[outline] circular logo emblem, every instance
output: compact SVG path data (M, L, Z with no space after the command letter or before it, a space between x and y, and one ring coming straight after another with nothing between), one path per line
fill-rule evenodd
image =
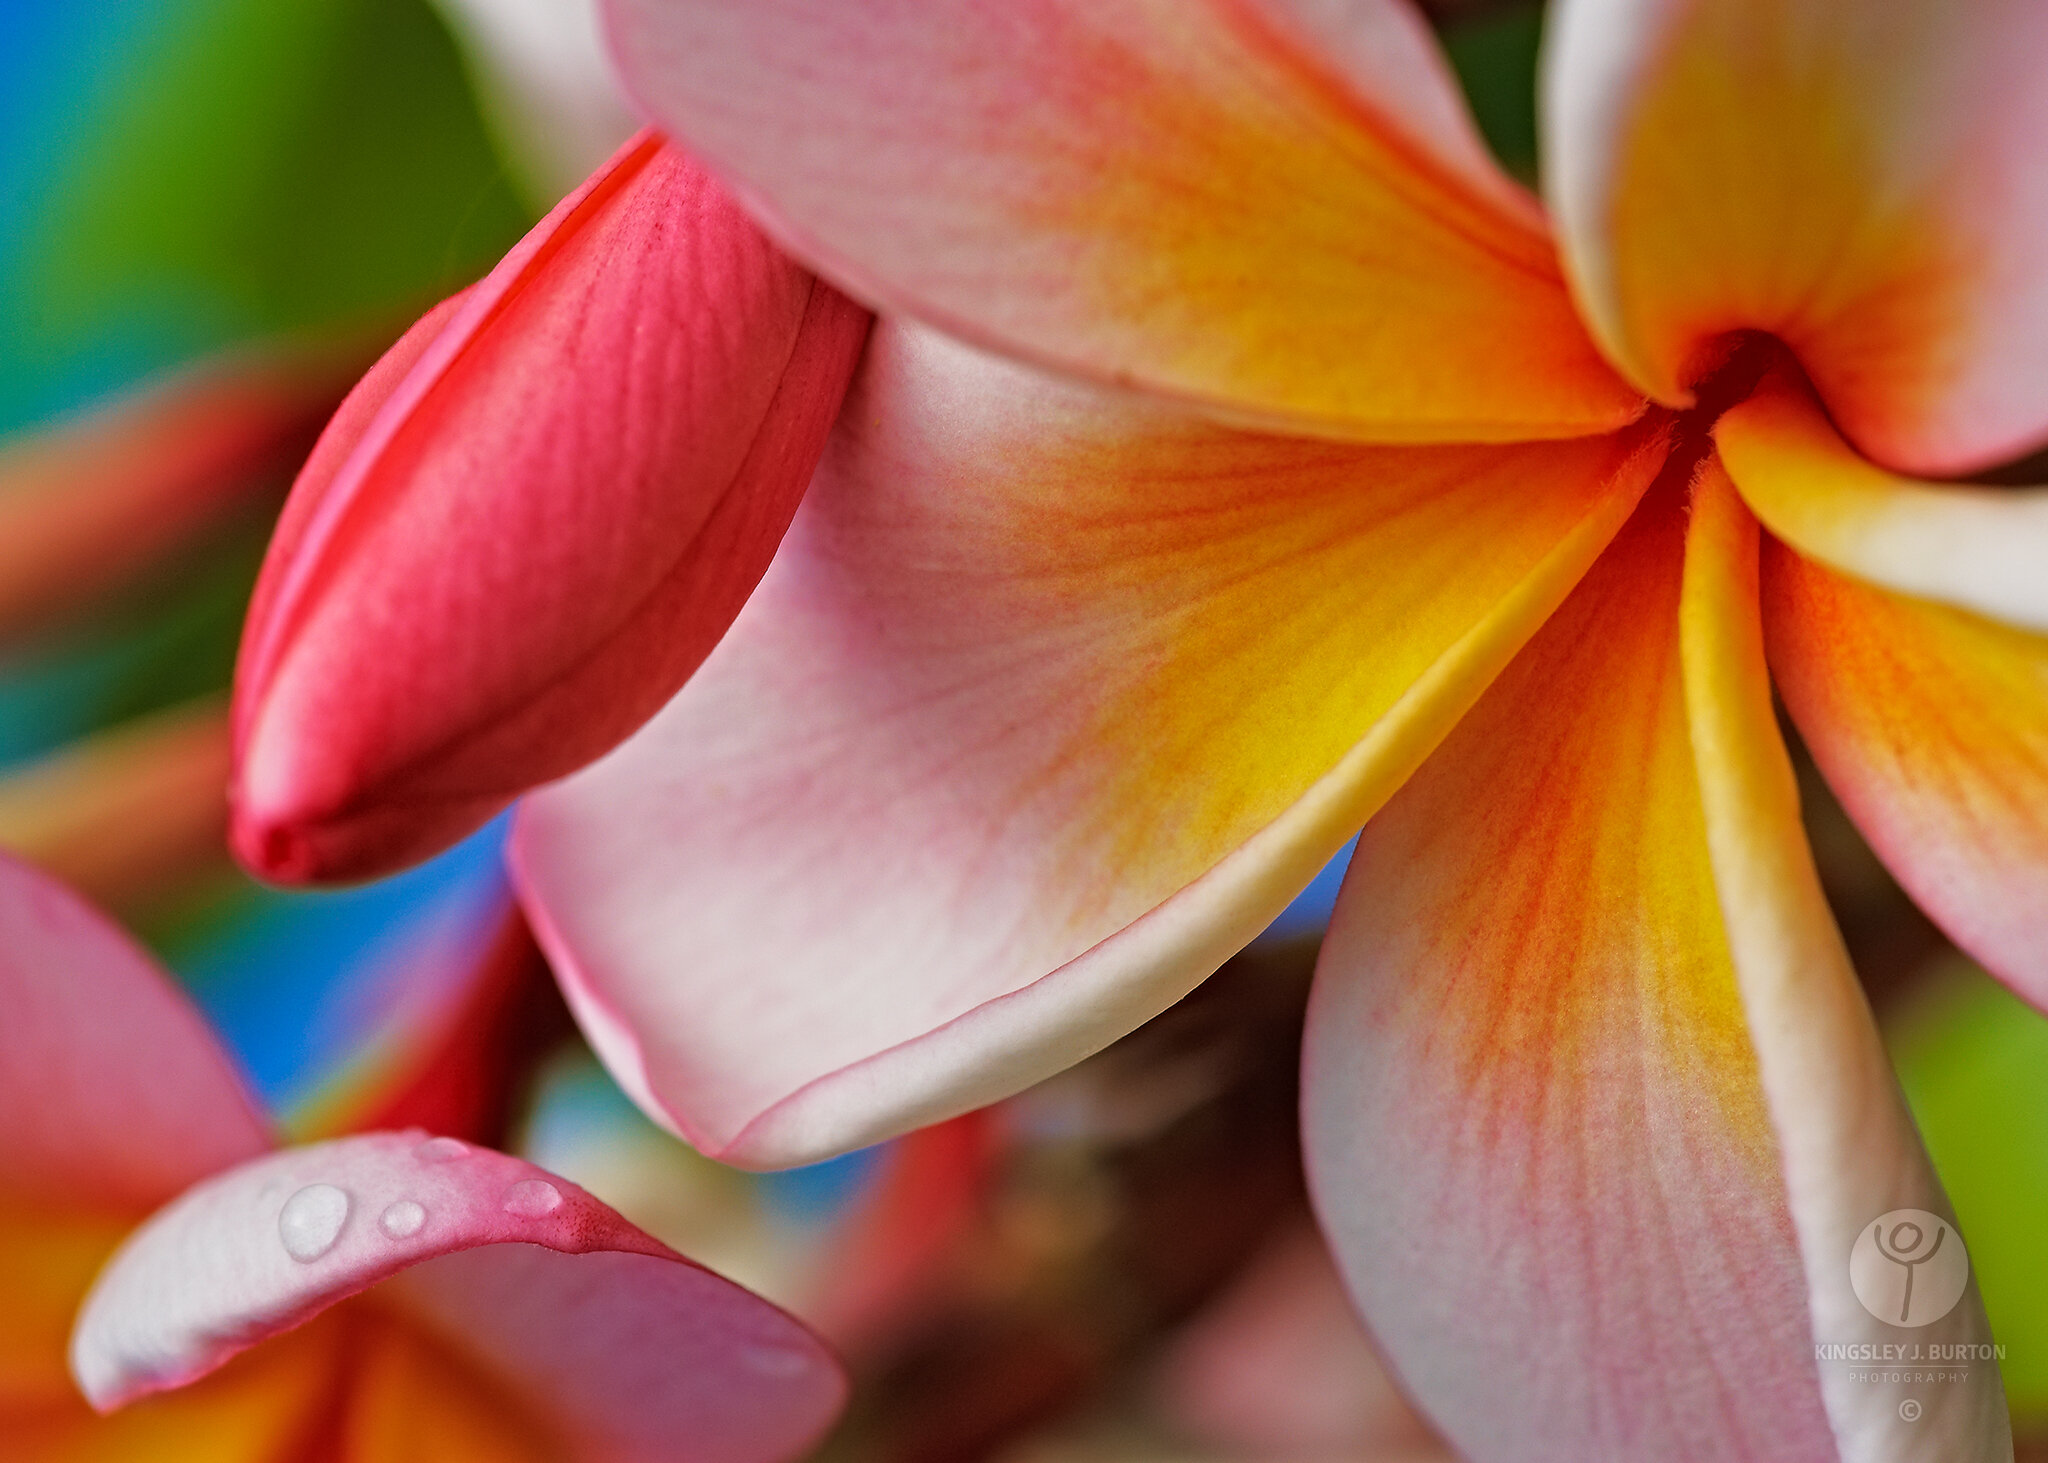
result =
M1963 1243L1951 1222L1921 1209L1899 1209L1887 1213L1863 1227L1853 1247L1849 1264L1851 1283L1858 1300L1872 1316L1891 1325L1910 1328L1931 1324L1948 1314L1960 1300L1969 1279L1969 1262Z

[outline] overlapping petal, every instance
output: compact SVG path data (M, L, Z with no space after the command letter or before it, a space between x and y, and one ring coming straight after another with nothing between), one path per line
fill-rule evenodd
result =
M6 1039L0 1042L0 1202L145 1210L207 1173L265 1150L271 1137L230 1060L200 1015L133 942L61 884L0 854L0 1004L6 1011Z
M1962 947L2037 1005L2048 1005L2048 832L2040 812L2048 803L2048 639L1945 606L1897 595L1834 572L1779 544L1767 549L1764 587L1772 666L1787 705L1821 770L1864 835L1911 895Z
M1738 564L1718 541L1682 573L1687 521L1674 496L1649 501L1574 596L1362 836L1319 968L1305 1051L1305 1127L1318 1208L1369 1322L1417 1397L1472 1459L1996 1457L1997 1383L1927 1389L1922 1432L1902 1432L1896 1387L1852 1387L1815 1360L1814 1341L1864 1342L1877 1326L1847 1292L1854 1227L1896 1206L1947 1210L1908 1123L1808 866L1763 680L1753 598L1742 601ZM1985 1339L1973 1295L1933 1339ZM1705 502L1695 507L1694 537L1723 529Z
M830 1354L796 1322L738 1287L682 1259L573 1185L519 1160L415 1132L371 1135L286 1151L242 1164L190 1190L137 1231L108 1264L81 1313L71 1350L74 1375L94 1405L107 1409L202 1376L258 1341L301 1324L342 1299L384 1281L379 1298L423 1321L519 1397L586 1457L687 1457L714 1462L794 1457L815 1440L839 1409L846 1384Z
M1888 589L1952 605L2048 633L2048 488L2018 489L1916 481L1871 465L1838 436L1811 395L1790 373L1774 373L1753 396L1725 413L1714 434L1729 474L1765 527L1806 556Z
M2048 94L2037 83L2048 56L2048 12L2029 0L1871 0L1846 8L1829 0L1565 0L1554 13L1545 94L1546 178L1569 268L1595 334L1633 380L1662 401L1682 401L1725 331L1771 331L1791 345L1850 440L1879 460L1906 471L1952 474L2016 455L2048 435L2048 170L2040 167L2039 139L2048 132Z
M1687 745L1677 628L1682 521L1670 501L1646 506L1576 593L1361 837L1319 966L1304 1050L1304 1134L1319 1213L1369 1324L1420 1403L1474 1461L1740 1456L1805 1460L1830 1456L1806 1327L1804 1289L1773 1140L1714 899L1697 784Z
M1954 1223L1954 1214L1918 1136L1822 891L1800 821L1798 790L1773 708L1760 603L1760 534L1717 459L1709 459L1697 480L1686 547L1681 625L1687 713L1718 902L1779 1150L1817 1341L1856 1348L1896 1343L1898 1330L1869 1311L1851 1289L1849 1258L1861 1229L1889 1211L1913 1207ZM1961 1376L1931 1386L1917 1377L1875 1379L1823 1362L1821 1391L1846 1463L1912 1457L2001 1460L2013 1454L2010 1425L1983 1307L1973 1274L1951 1312L1917 1329L1920 1345L1981 1348Z
M1489 162L1426 27L1397 0L967 0L938 14L915 0L611 0L608 11L625 78L655 116L732 179L792 246L870 299L987 346L1309 432L1380 441L1474 441L1572 435L1619 426L1640 404L1593 351L1564 294L1548 235L1530 201Z
M882 326L806 505L762 587L695 681L619 753L525 802L513 849L524 896L572 1002L611 1068L649 1110L709 1151L745 1164L792 1163L977 1105L1055 1071L1165 1008L1271 920L1426 752L1594 558L1656 468L1658 444L1622 437L1504 448L1366 448L1236 433L1186 413L1052 381L905 326Z
M359 387L309 461L270 556L246 636L237 689L236 849L255 870L277 879L362 876L421 857L478 825L526 787L568 771L609 748L661 705L716 641L772 555L803 489L865 335L866 315L778 252L691 161L651 136L635 141L553 213L483 283L423 321Z

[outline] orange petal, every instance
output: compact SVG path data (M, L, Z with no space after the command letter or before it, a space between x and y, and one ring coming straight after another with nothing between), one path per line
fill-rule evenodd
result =
M941 23L922 0L616 0L609 13L624 75L659 120L727 174L791 247L867 298L992 349L1205 403L1280 428L1375 441L1474 441L1574 435L1620 426L1641 404L1594 352L1565 295L1547 230L1531 202L1489 162L1428 30L1402 0L1356 0L1342 8L1299 0L976 0L948 5Z
M1869 1342L1878 1322L1842 1311L1855 1226L1897 1206L1947 1209L1893 1088L1860 1082L1884 1057L1810 877L1794 807L1750 786L1751 761L1777 757L1759 651L1732 657L1757 636L1753 586L1745 600L1722 509L1710 493L1687 518L1660 488L1556 616L1361 837L1318 969L1304 1056L1304 1123L1317 1206L1369 1324L1407 1386L1473 1463L1536 1459L1632 1460L1676 1457L1993 1458L2004 1420L1994 1367L1962 1383L1911 1389L1928 1413L1916 1434L1897 1415L1903 1391L1816 1360L1815 1342ZM1985 1341L1975 1296L1917 1339ZM1794 957L1808 983L1788 992L1781 979ZM1844 1205L1856 1212L1846 1235L1827 1229ZM1936 1451L1881 1450L1924 1436Z
M1233 432L1182 411L1051 380L885 321L813 488L769 574L719 650L661 716L606 761L526 800L514 845L523 896L586 1029L628 1092L707 1151L748 1165L798 1162L977 1106L1050 1074L1172 1004L1275 917L1415 765L1576 580L1626 515L1661 455L1622 437L1504 447L1365 448Z
M1715 438L1728 473L1764 525L1805 556L1893 590L1969 609L2039 631L2048 631L2048 490L1978 487L1910 480L1870 464L1838 436L1809 391L1789 372L1773 372L1751 398L1729 410L1716 422Z
M1785 701L1828 782L1873 847L1911 895L1957 943L2035 1004L2048 1008L2048 828L2040 813L2048 804L2048 640L1955 609L1892 594L1825 569L1781 545L1767 551L1765 583L1771 658Z
M1858 0L1570 0L1555 10L1545 78L1546 180L1576 288L1598 338L1634 381L1662 401L1683 402L1722 333L1748 328L1777 334L1792 347L1849 438L1874 457L1904 470L1949 475L2020 454L2048 433L2048 173L2039 156L2048 129L2048 9L2030 0Z

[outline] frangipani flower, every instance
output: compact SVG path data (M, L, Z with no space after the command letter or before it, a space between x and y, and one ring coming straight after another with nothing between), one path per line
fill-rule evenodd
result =
M1396 0L611 1L612 36L629 85L793 252L885 312L806 497L759 588L684 690L618 752L524 805L514 851L527 902L588 1034L641 1104L708 1152L748 1165L800 1162L986 1102L1054 1071L1171 1004L1255 933L1363 826L1309 1011L1303 1115L1318 1206L1350 1285L1403 1381L1462 1452L1478 1460L1700 1457L1999 1458L2011 1446L1994 1363L1932 1385L1869 1380L1838 1359L1901 1336L1854 1297L1848 1259L1859 1232L1902 1207L1954 1221L1906 1113L1813 873L1766 666L1852 815L1951 935L2038 1002L2042 837L2026 813L2048 790L2048 656L2034 499L1915 480L2010 459L2048 437L2048 168L2040 165L2048 12L2019 1L1561 0L1546 61L1546 213L1490 164L1419 19ZM1983 1343L1982 1308L1969 1290L1915 1342Z
M385 1457L781 1460L804 1450L836 1413L844 1386L831 1356L792 1319L641 1233L581 1190L520 1160L424 1133L376 1133L280 1151L212 1032L145 955L64 888L10 861L0 864L0 975L11 1023L0 1057L0 1211L9 1320L0 1362L0 1419L10 1459L203 1457L209 1460ZM71 1376L107 1418L93 1418L66 1378L65 1333L85 1297L68 1349ZM123 1242L122 1232L164 1199L171 1201Z

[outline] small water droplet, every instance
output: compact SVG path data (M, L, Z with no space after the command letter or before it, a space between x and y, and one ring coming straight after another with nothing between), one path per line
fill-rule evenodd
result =
M741 1348L741 1358L757 1372L776 1378L793 1378L807 1372L812 1365L811 1358L803 1352L782 1346L769 1344L753 1344Z
M521 1217L540 1218L559 1208L563 1201L560 1193L551 1183L537 1179L526 1179L513 1184L506 1192L502 1207L507 1212Z
M426 1212L422 1205L412 1200L399 1200L386 1207L380 1216L379 1227L388 1236L395 1239L407 1238L419 1232L425 1222Z
M424 1163L444 1163L465 1157L470 1153L468 1145L456 1139L448 1137L435 1137L421 1143L414 1149L415 1157Z
M332 1248L339 1236L349 1214L350 1198L344 1190L329 1184L313 1184L301 1188L286 1200L279 1212L278 1229L285 1250L296 1261L307 1263L318 1259Z

